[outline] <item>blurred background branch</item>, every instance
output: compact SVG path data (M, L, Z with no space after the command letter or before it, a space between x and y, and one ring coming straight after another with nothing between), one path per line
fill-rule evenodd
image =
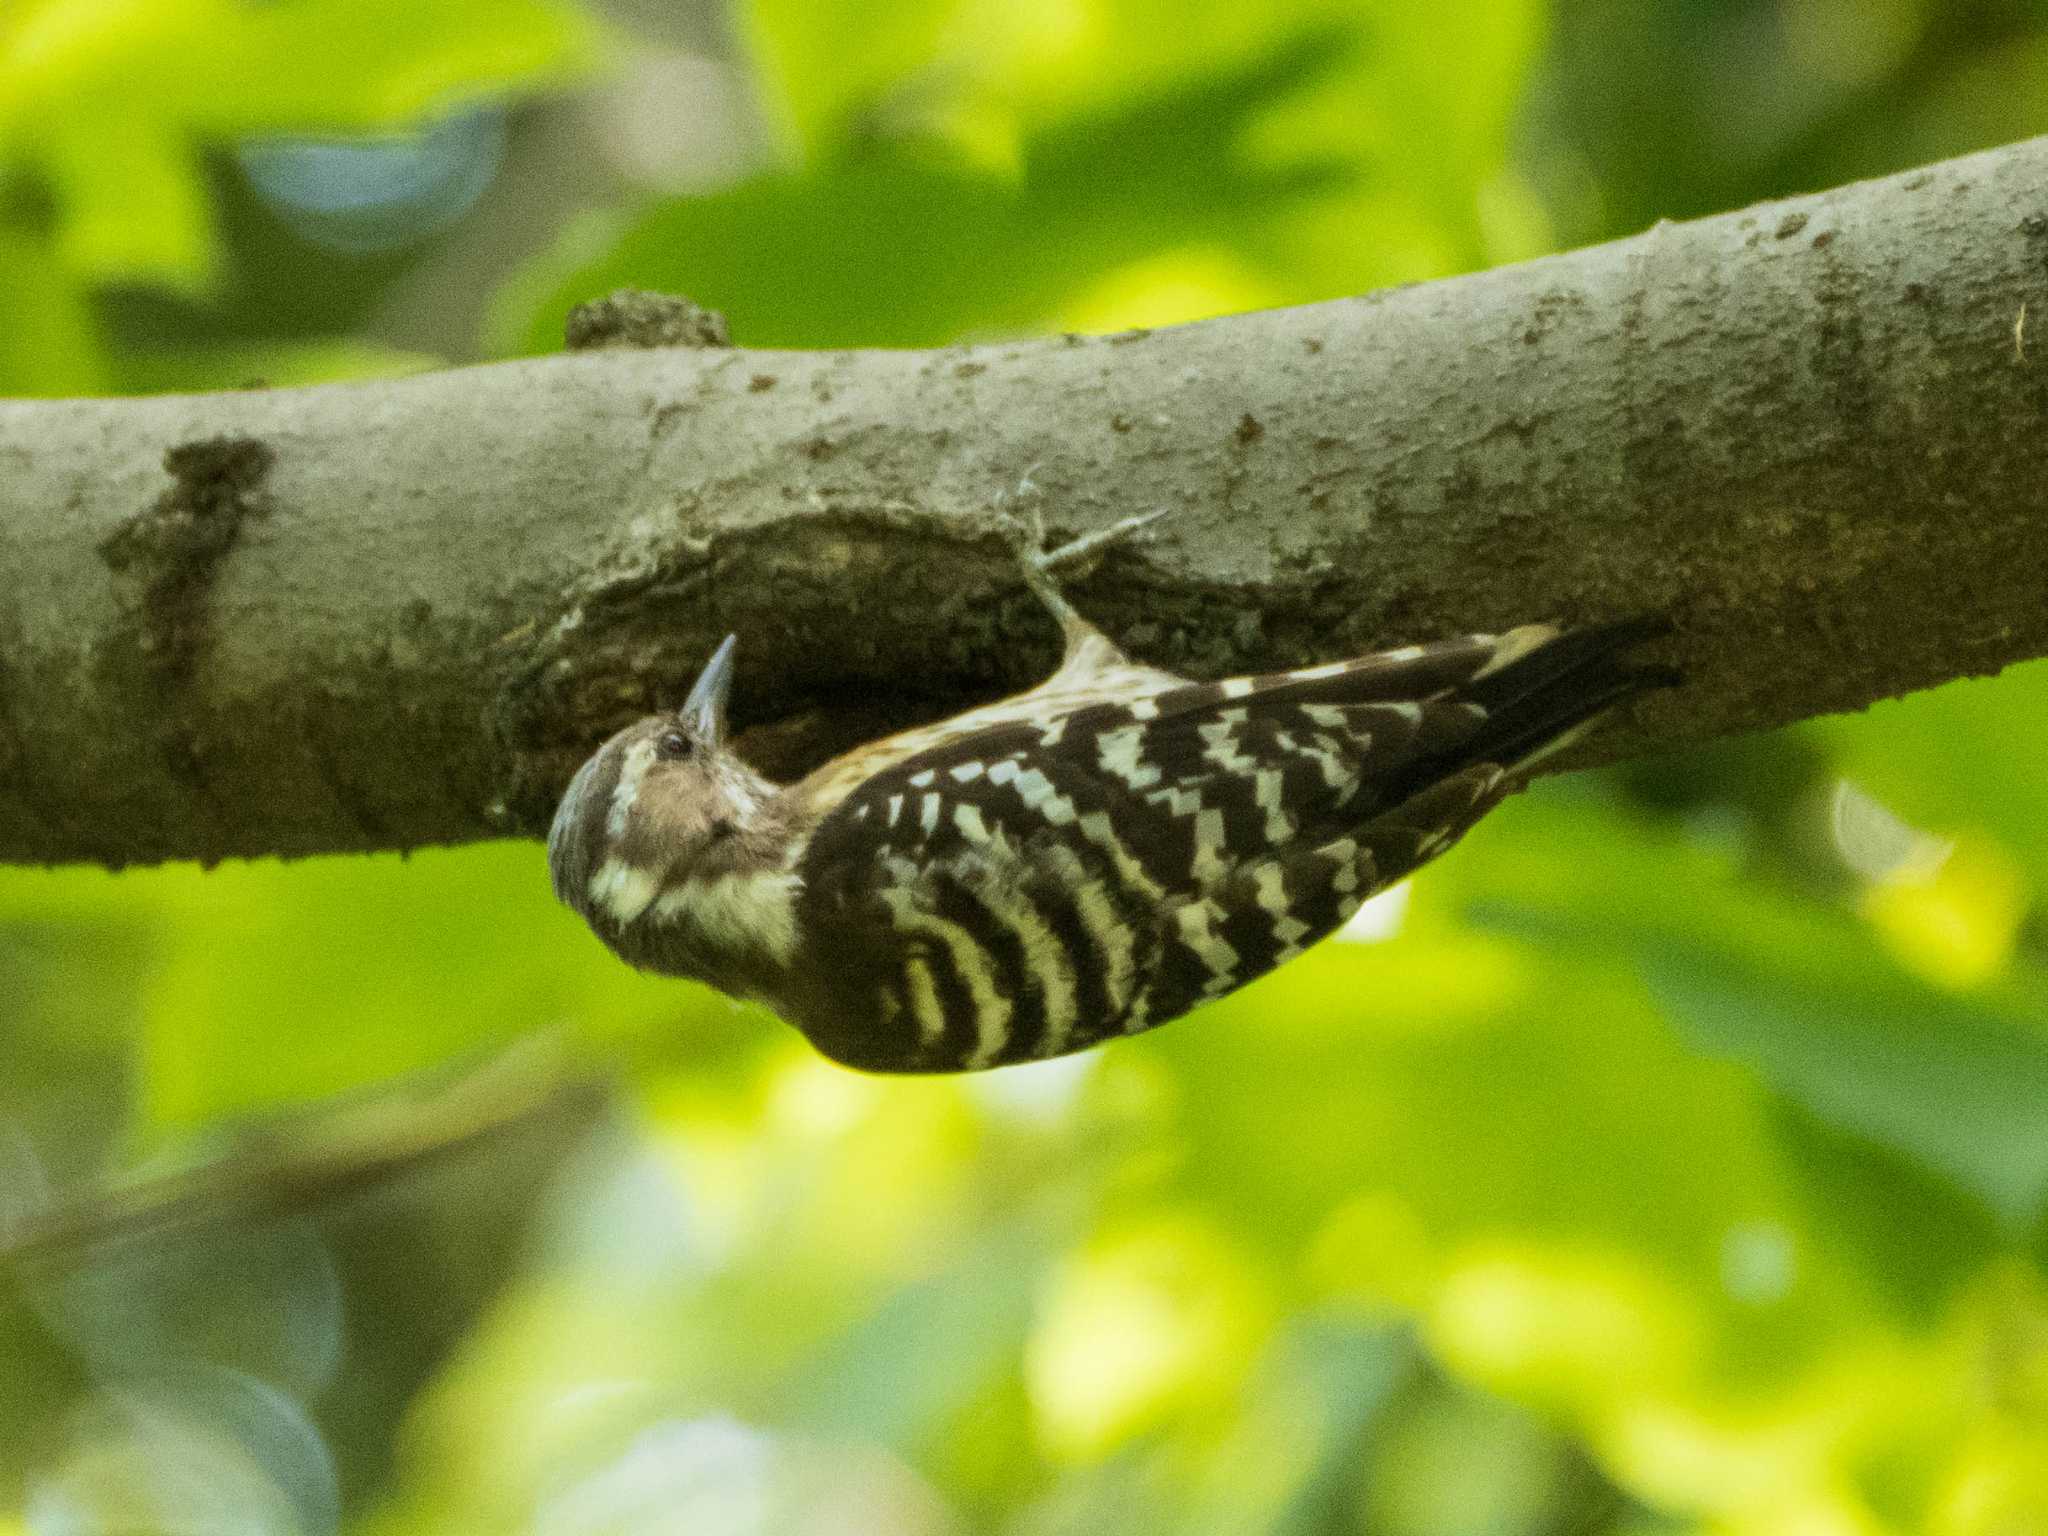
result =
M0 407L0 561L18 577L0 598L0 858L105 863L399 847L537 831L572 765L604 731L675 696L722 632L743 636L740 714L764 767L795 773L863 735L1024 683L1048 662L1049 636L1011 575L987 514L1031 471L1055 526L1073 530L1163 506L1177 514L1083 593L1107 626L1152 660L1209 675L1524 621L1668 612L1689 682L1600 749L1634 754L1847 708L2048 652L2037 581L2048 376L2026 340L2027 306L2048 316L2048 143L2040 141L1435 284L1170 328L921 351L788 352L705 346L610 350L355 386L121 400L23 401Z

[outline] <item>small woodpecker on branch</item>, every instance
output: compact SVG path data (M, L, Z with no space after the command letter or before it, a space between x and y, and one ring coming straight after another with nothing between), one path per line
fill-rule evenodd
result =
M1662 620L1633 620L1565 631L1539 623L1285 672L1199 683L1131 660L1068 604L1049 574L1152 521L1134 517L1047 553L1034 530L1019 543L1025 581L1062 624L1065 658L1045 683L1011 698L859 747L785 787L755 774L724 740L735 638L719 646L680 710L644 719L611 737L574 776L550 829L553 888L627 962L762 1001L844 1065L879 1072L961 1072L1062 1055L1163 1024L1272 970L1341 926L1365 900L1444 851L1554 753L1634 694L1678 681L1670 669L1627 661L1630 648L1667 630Z

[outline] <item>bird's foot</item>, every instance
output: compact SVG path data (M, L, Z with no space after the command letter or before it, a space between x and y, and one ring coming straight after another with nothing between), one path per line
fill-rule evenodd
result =
M1057 620L1071 640L1077 633L1093 633L1093 628L1073 607L1051 573L1057 568L1084 565L1118 543L1124 542L1166 515L1165 509L1134 515L1049 548L1043 515L1036 502L1041 493L1033 478L1035 464L1023 477L1013 495L999 498L994 514L1015 555L1027 586Z

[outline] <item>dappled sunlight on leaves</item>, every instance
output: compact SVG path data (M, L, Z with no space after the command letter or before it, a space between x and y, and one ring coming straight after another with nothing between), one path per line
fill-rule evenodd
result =
M1697 1373L1700 1347L1686 1301L1624 1254L1576 1254L1533 1247L1517 1253L1484 1242L1449 1259L1425 1319L1426 1337L1446 1364L1494 1388L1526 1400L1561 1406L1592 1397L1625 1400Z
M1808 723L1801 732L1829 747L1842 773L1914 825L1944 837L1966 828L1978 828L2020 860L2039 883L2048 867L2048 776L2038 771L2040 745L2048 734L2048 660L2011 667L1995 679L1964 679L1938 689L1876 704L1865 715L1835 717Z
M1134 263L1108 273L1093 288L1076 294L1061 306L1056 317L1063 329L1085 334L1110 332L1127 327L1148 328L1177 324L1214 315L1269 307L1279 302L1283 291L1262 280L1243 260L1226 251L1183 250L1172 255Z
M1198 1218L1161 1213L1104 1237L1066 1262L1055 1274L1025 1357L1026 1376L1043 1442L1057 1460L1091 1460L1104 1456L1168 1416L1218 1402L1234 1390L1270 1323L1271 1304L1241 1253Z
M549 1220L540 1270L501 1302L416 1411L400 1460L417 1511L487 1508L526 1521L672 1424L725 1413L773 1446L879 1445L938 1519L1028 1501L1054 1531L1177 1500L1214 1510L1355 1497L1362 1462L1342 1448L1389 1407L1402 1355L1365 1342L1412 1319L1436 1364L1579 1440L1602 1474L1644 1505L1725 1528L1989 1529L1996 1513L2025 1507L2026 1459L2048 1422L2040 1279L2022 1253L2039 1211L2040 1028L2007 981L1956 992L1903 968L1851 899L1831 908L1742 866L1740 844L1657 830L1599 794L1544 785L1413 885L1398 933L1373 944L1331 945L1190 1021L1086 1060L977 1082L877 1080L841 1072L761 1016L581 963L587 938L548 908L528 850L489 849L355 869L310 906L293 888L328 866L165 873L128 886L91 874L9 876L0 910L86 924L126 911L162 957L138 985L190 1061L232 1063L340 990L372 984L402 1050L492 1039L522 1007L595 1049L640 1060L641 1153L586 1171ZM271 1005L184 1003L179 934L237 932ZM529 968L479 987L460 964L462 935L428 915L496 903L495 943L517 934ZM1318 1310L1363 1352L1326 1386L1300 1363L1298 1332ZM357 1082L353 1063L299 1050L277 1096ZM307 964L302 932L344 922L359 942ZM187 1112L213 1115L243 1102L231 1071ZM1194 1470L1228 1449L1252 1478L1208 1484ZM1308 1439L1264 1436L1262 1414L1308 1414ZM708 1049L646 1053L690 1017ZM378 1014L357 1008L323 1027L364 1041ZM366 938L360 909L375 889L386 926Z
M1908 869L1872 883L1863 895L1862 910L1900 959L1920 974L1938 983L1962 987L1996 978L2007 965L2032 893L2018 864L2003 847L1982 838L1964 838L1931 871Z
M925 345L1046 325L1070 296L1164 247L1228 247L1236 233L1314 198L1352 173L1326 159L1275 169L1246 164L1236 150L1238 125L1319 68L1316 57L1298 52L1186 83L1175 95L1027 126L1018 139L1018 174L1002 173L923 134L864 145L841 161L776 172L723 191L657 205L592 262L587 232L573 235L567 261L543 262L500 304L506 346L533 352L557 346L566 309L587 294L626 284L684 292L729 314L736 337L753 346Z
M202 0L111 7L98 0L31 0L0 21L0 151L21 155L31 170L49 178L58 210L54 251L61 265L84 276L195 285L211 276L213 235L196 153L201 145L255 132L392 128L446 105L456 96L504 89L589 62L596 36L577 10L533 0L491 4L487 29L476 1L315 0L287 6L237 6Z
M1302 1281L1309 1294L1358 1306L1370 1315L1413 1314L1424 1306L1441 1271L1441 1263L1419 1213L1392 1190L1375 1189L1352 1197L1334 1209L1314 1236L1303 1258Z
M275 6L196 0L20 0L0 10L0 287L8 317L0 332L0 393L57 395L167 386L150 380L175 365L145 358L131 375L113 352L95 309L96 292L114 284L150 286L197 298L214 290L221 276L221 235L205 156L262 135L401 131L465 102L574 78L597 63L601 32L578 7L555 0L304 0ZM279 372L333 378L370 360L336 346L322 353L270 350ZM215 374L187 355L175 381L190 387L232 387L268 373L226 356Z
M114 876L88 870L0 872L0 912L119 913L153 931L153 964L141 992L150 1112L160 1125L188 1125L230 1113L305 1099L501 1045L527 1031L570 1026L602 1033L717 1018L732 1011L716 994L661 985L623 969L549 902L542 853L529 845L502 844L457 854L444 851L288 865L272 861L227 865L209 872L181 865ZM222 1031L230 1019L272 1021L267 1030ZM218 963L224 949L238 957L233 967Z
M1272 7L1174 5L1169 22L1149 0L1078 0L1040 12L979 3L793 7L767 1L744 8L792 123L789 167L717 193L658 204L625 231L576 230L501 302L500 344L521 351L553 348L571 302L619 284L675 289L728 312L740 340L763 346L922 345L1042 328L1115 330L1346 292L1540 251L1548 241L1538 206L1503 167L1514 86L1531 63L1541 30L1535 6L1461 3L1422 10L1325 0Z

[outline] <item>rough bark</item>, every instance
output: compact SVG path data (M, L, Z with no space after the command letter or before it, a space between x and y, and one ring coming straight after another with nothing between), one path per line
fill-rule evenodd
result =
M535 832L579 755L620 721L679 695L722 633L743 637L736 715L763 766L793 772L860 734L1030 682L1053 657L1053 631L1014 575L986 510L1031 467L1055 532L1158 507L1174 514L1074 586L1081 605L1141 655L1200 675L1295 662L1521 620L1667 612L1678 626L1667 652L1691 680L1602 737L1604 755L1646 751L1841 709L2048 652L2048 139L1462 279L1146 333L1017 341L931 352L772 353L713 346L603 349L372 384L187 397L4 403L0 419L0 860L139 860L385 848Z

